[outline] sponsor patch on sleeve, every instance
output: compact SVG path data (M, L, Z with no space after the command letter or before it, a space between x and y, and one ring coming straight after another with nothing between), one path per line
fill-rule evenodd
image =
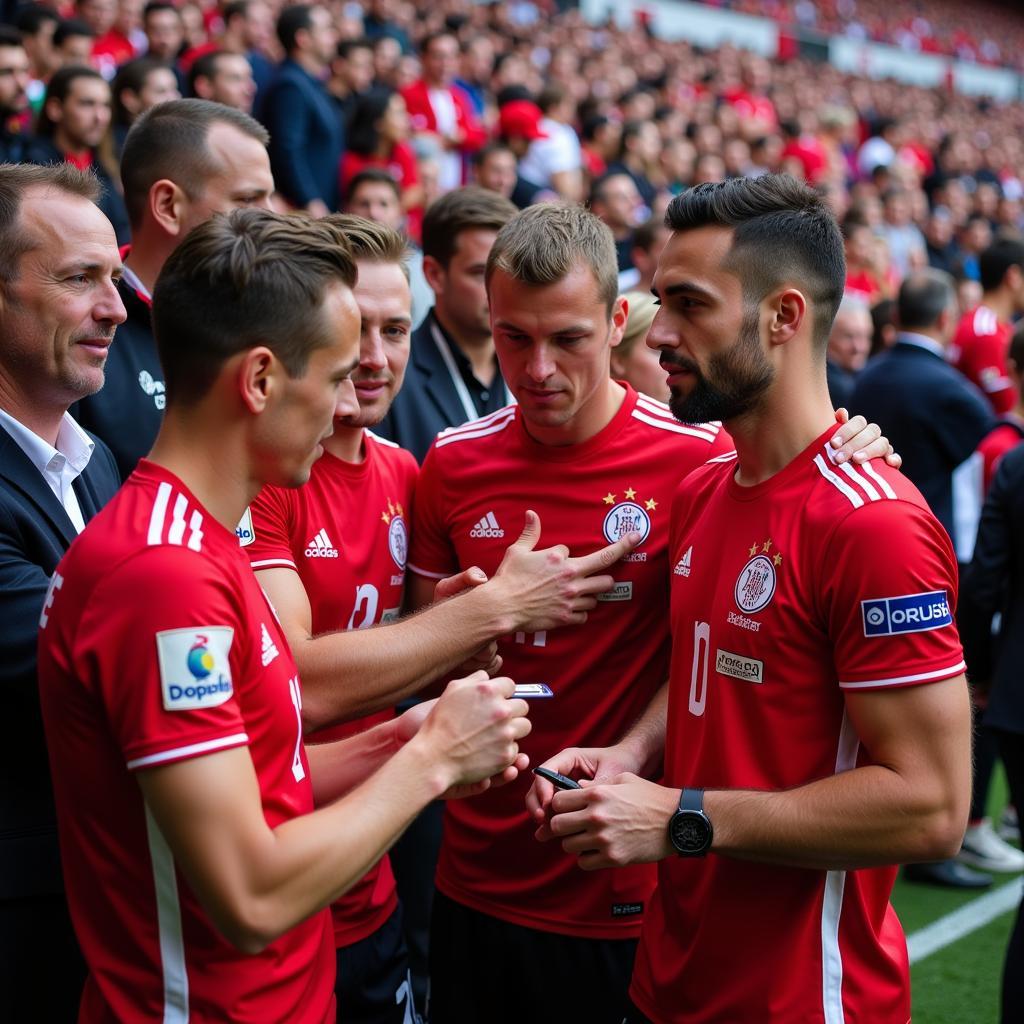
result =
M255 539L255 533L250 508L247 507L236 529L236 535L239 541L239 545L243 547L252 544Z
M949 606L947 590L929 592L861 601L864 635L868 638L934 630L951 625L954 620Z
M233 629L225 626L210 626L158 631L156 637L161 683L163 708L168 711L195 710L215 707L224 703L232 696L233 690L229 659L229 654L233 638Z

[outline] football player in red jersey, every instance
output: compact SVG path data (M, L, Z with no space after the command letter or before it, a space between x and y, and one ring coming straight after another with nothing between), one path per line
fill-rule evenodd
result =
M351 376L358 366L359 312L352 295L357 272L342 231L331 224L247 209L211 219L193 232L165 263L153 293L154 328L166 376L167 412L152 454L75 542L53 576L41 620L39 684L53 773L69 905L90 971L79 1020L221 1021L226 1017L319 1024L334 1020L334 943L326 906L362 877L425 804L447 790L470 792L513 777L526 763L516 744L529 731L526 702L513 699L513 681L479 673L451 684L439 700L346 740L304 748L299 675L285 636L235 537L236 524L262 485L298 486L307 480L337 411L357 411Z
M842 295L845 268L839 228L818 195L788 177L768 176L697 187L672 201L666 219L673 232L660 259L655 285L661 306L648 337L667 370L674 415L683 423L726 422L737 449L688 476L673 503L670 549L672 655L669 683L626 737L610 748L563 750L547 766L592 784L563 794L538 781L530 798L540 838L558 838L584 869L658 862L659 883L646 916L630 993L635 1006L628 1019L671 1024L759 1020L910 1020L909 968L901 930L888 899L898 862L949 857L960 847L970 795L970 712L962 654L953 619L956 595L955 557L948 538L912 484L883 463L837 463L831 441L835 430L824 370L828 328Z
M356 260L358 279L353 291L361 319L360 362L352 377L359 406L339 405L332 435L323 441L324 456L314 464L310 481L301 488L264 487L239 526L240 540L277 613L293 653L303 685L303 719L312 743L353 735L392 717L394 705L466 660L482 645L482 663L496 669L489 641L504 630L543 628L556 622L543 606L563 600L552 585L563 564L546 569L547 555L513 545L494 579L481 583L478 569L446 582L441 594L476 583L475 591L380 631L367 628L397 620L401 610L413 493L418 467L412 455L369 430L384 417L401 384L409 349L411 299L404 263L406 242L391 229L352 215L327 218L343 231ZM339 1014L346 1022L406 1020L407 974L393 877L386 857L333 907ZM596 593L608 588L608 577L587 582Z
M997 413L1004 414L1012 409L1016 400L1013 384L1008 375L1006 362L1012 329L1012 317L1024 311L1024 243L1015 238L999 238L981 254L979 262L983 294L981 303L963 315L954 336L951 349L951 360L962 373L985 393Z
M519 631L498 641L505 668L547 690L534 712L530 758L540 761L570 743L611 743L636 719L668 674L667 605L669 504L680 475L732 447L715 423L687 426L675 421L667 406L610 379L610 351L621 339L628 311L619 296L612 234L595 216L579 208L541 205L524 210L499 232L488 261L486 278L494 338L502 374L519 403L439 435L423 464L414 507L410 586L414 604L429 602L435 580L474 564L490 574L502 559L506 535L517 529L527 508L538 509L548 539L576 552L636 531L639 544L615 569L615 579L586 623L553 632ZM621 1021L637 935L656 879L650 865L637 865L599 877L580 874L571 855L534 843L523 799L529 786L521 782L462 807L446 806L431 938L431 1012L440 1021Z

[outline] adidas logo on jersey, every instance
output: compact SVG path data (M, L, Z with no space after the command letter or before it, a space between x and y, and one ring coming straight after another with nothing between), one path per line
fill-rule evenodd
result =
M690 576L691 566L692 546L688 548L683 556L675 566L673 571L675 575L686 577Z
M261 624L262 635L261 644L261 659L262 667L267 667L273 660L279 656L279 652L269 632L265 623Z
M500 526L493 512L489 511L470 531L470 538L504 538L505 532Z
M310 558L339 558L339 553L338 548L334 547L327 534L325 529L321 529L317 534L309 543L305 551L305 555Z

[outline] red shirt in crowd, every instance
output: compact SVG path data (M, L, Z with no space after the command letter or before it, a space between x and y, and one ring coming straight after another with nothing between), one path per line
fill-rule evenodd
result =
M347 196L348 187L355 176L367 168L379 168L385 170L395 181L401 192L419 184L419 176L415 155L410 144L403 142L396 142L389 157L383 159L373 155L366 155L348 151L343 154L340 167L341 195ZM418 241L421 236L422 221L424 212L423 206L407 210L407 230L409 237Z
M997 413L1006 413L1015 405L1016 396L1007 371L1007 355L1012 331L1011 324L1000 321L996 313L987 306L979 305L961 318L952 342L951 360L959 371L984 392Z

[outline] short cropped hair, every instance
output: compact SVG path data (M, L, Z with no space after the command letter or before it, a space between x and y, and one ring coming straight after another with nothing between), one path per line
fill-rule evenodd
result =
M326 219L341 229L348 242L354 261L381 264L395 264L399 266L408 281L409 277L408 259L408 243L402 235L383 224L353 214L331 214Z
M805 291L813 306L813 339L822 356L844 289L846 270L843 242L836 220L824 200L813 190L788 175L769 175L754 179L736 178L719 183L703 183L675 197L668 206L664 223L673 231L681 232L712 225L733 229L733 240L724 266L739 278L746 303L759 303L769 292L787 282L795 282Z
M60 20L54 32L53 39L53 45L59 49L67 39L79 37L95 38L95 34L89 25L80 19L69 18Z
M164 179L174 181L192 201L201 194L206 180L217 172L217 168L206 142L210 131L217 122L227 124L267 146L270 138L264 127L247 114L219 103L194 98L170 101L155 106L141 116L128 132L121 158L121 178L131 227L137 228L142 221L150 189L155 182Z
M979 258L979 271L980 281L983 291L992 291L999 287L1008 270L1016 264L1024 273L1024 240L1003 237L998 239L982 252Z
M499 270L524 283L541 286L553 284L563 279L580 263L590 268L596 281L599 295L610 316L618 295L618 274L615 244L610 229L594 214L576 205L546 203L532 206L520 212L500 230L488 258L484 280L489 288L494 271Z
M21 257L32 248L32 239L24 232L20 223L20 210L25 193L31 188L47 188L96 203L101 196L101 185L93 171L81 171L67 162L49 165L0 164L0 284L8 284L17 278Z
M382 168L369 167L353 176L347 187L347 196L349 200L355 195L363 184L370 183L382 184L388 186L393 192L396 198L400 200L401 196L401 189L394 177Z
M903 281L897 297L897 317L899 326L907 331L935 326L943 314L954 306L956 299L955 281L948 273L932 268L927 268L910 273Z
M458 235L465 230L491 230L498 232L517 214L517 208L509 200L492 191L476 186L467 186L446 193L429 206L424 217L422 228L422 245L424 256L430 256L446 269L458 245Z
M129 91L138 94L143 90L150 75L159 70L167 70L173 72L171 65L163 61L148 56L144 56L127 61L119 67L111 83L114 124L125 125L131 124L131 114L125 106L122 99L124 92Z
M208 393L227 359L256 346L267 345L292 377L302 376L313 351L330 343L331 326L319 313L327 288L336 282L350 288L356 283L357 270L345 235L336 224L299 215L282 215L259 209L243 209L217 215L193 230L168 258L154 286L152 315L153 329L164 374L168 403L186 407L194 405Z
M276 34L281 45L286 54L290 54L295 51L298 31L313 29L312 13L313 7L308 4L297 4L283 9L278 18L276 25Z

